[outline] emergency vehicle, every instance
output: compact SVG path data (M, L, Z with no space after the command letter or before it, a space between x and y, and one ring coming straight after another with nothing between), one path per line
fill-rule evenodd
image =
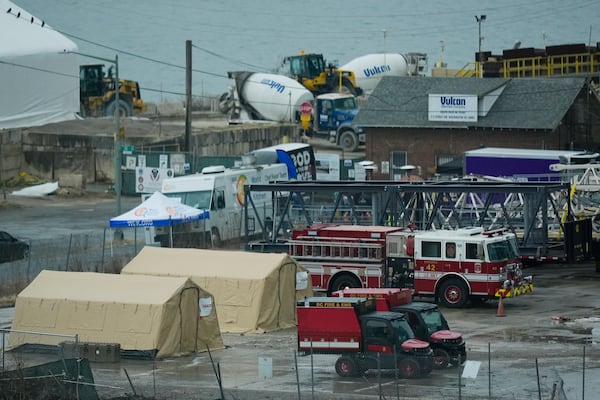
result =
M429 343L433 351L433 365L435 369L443 369L451 365L456 366L465 362L467 358L465 343L461 333L450 330L448 323L441 311L435 304L424 302L413 302L410 289L388 288L347 288L333 293L333 297L354 298L371 298L376 300L376 311L392 311L404 314L416 337Z
M482 301L492 298L506 298L524 294L533 291L532 277L523 274L516 237L511 231L501 230L483 232L483 228L464 228L456 230L412 231L396 227L324 224L318 224L292 232L292 239L285 244L290 255L310 271L314 289L330 293L347 287L392 288L410 288L414 296L433 296L436 302L448 307L463 307L469 299Z
M405 317L401 314L392 312L377 312L375 299L327 297L313 297L298 301L296 310L297 318L298 350L307 353L340 354L335 365L336 372L342 377L357 376L370 369L397 369L403 378L414 378L429 374L433 368L433 353L428 343L415 338L414 333Z
M174 247L219 247L222 241L238 239L244 235L245 231L244 205L246 200L245 185L256 184L265 184L280 181L288 181L288 171L285 164L276 163L274 164L255 164L229 168L222 166L213 166L204 168L201 173L167 179L162 182L161 192L167 196L180 198L182 203L200 209L209 210L209 218L189 224L183 224L172 226ZM269 192L251 192L254 216L250 215L247 220L249 233L261 234L263 229L271 230L274 216L273 198ZM156 227L155 240L165 247L169 246L169 227ZM255 221L265 221L263 227Z

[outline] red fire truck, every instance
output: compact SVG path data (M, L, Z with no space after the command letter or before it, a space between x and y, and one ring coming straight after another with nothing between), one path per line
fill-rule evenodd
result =
M433 365L435 369L443 369L450 365L456 366L465 362L467 358L465 343L460 333L450 330L448 323L441 311L435 304L424 302L412 302L411 289L385 288L347 288L333 293L333 297L356 298L372 298L376 300L376 311L392 311L404 314L417 338L429 343L433 351Z
M348 287L391 288L410 288L414 296L433 296L436 301L448 307L463 307L469 299L484 301L491 298L507 298L531 292L533 288L532 277L523 275L516 237L512 232L501 230L484 232L482 228L465 228L456 230L412 231L395 227L323 224L317 224L298 231L294 231L292 239L287 244L289 254L309 270L314 288L329 293Z
M403 378L414 378L429 374L433 368L433 353L428 343L415 338L414 333L403 314L392 312L377 312L375 299L327 297L312 297L297 302L297 321L298 349L304 353L341 354L335 365L336 372L342 377L357 376L370 369L396 369Z

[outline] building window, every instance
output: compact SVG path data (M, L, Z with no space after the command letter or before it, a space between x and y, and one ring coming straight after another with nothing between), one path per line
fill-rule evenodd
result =
M400 181L404 177L411 172L401 168L407 165L407 152L403 151L392 151L390 154L390 161L391 166L390 171L390 179L394 181Z

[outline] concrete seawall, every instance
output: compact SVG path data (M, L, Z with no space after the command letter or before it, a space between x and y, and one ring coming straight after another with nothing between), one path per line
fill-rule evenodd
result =
M16 178L22 173L39 177L45 180L57 180L64 174L81 174L86 182L98 182L113 181L114 177L115 126L112 118L100 118L64 122L37 127L6 130L0 131L0 183ZM286 140L295 141L301 140L298 125L275 123L230 125L221 117L210 115L204 115L193 119L190 136L191 148L189 152L196 157L221 156L239 156L254 149L281 143ZM122 133L121 144L144 150L174 151L183 153L185 140L185 123L180 117L160 118L128 118L121 121Z

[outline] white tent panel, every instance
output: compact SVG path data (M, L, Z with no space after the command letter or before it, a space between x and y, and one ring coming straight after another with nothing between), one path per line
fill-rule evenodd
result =
M69 52L78 50L76 44L47 25L41 26L41 19L33 16L8 0L0 0L0 37L11 40L3 40L0 46L0 108L0 129L37 126L46 124L75 119L80 107L79 102L79 68L77 55ZM34 18L33 24L30 18Z

